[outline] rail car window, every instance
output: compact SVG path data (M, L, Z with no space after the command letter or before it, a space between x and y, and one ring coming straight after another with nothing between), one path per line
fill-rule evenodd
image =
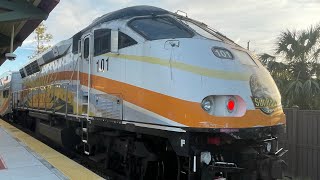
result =
M21 76L21 78L27 77L26 76L24 72L24 69L20 69L19 71Z
M119 36L118 36L119 38L118 49L120 49L131 46L137 44L137 42L132 38L126 34L121 32L119 32Z
M9 90L4 90L3 93L3 98L8 98L9 94Z
M89 38L86 38L84 42L84 58L88 58L89 56Z
M109 29L100 29L95 31L94 32L94 56L97 56L105 53L110 52L111 42L111 30Z
M154 17L150 18L141 18L135 19L129 22L129 26L144 37L149 40L165 39L174 38L189 38L193 37L193 33L188 29L182 25L180 23L169 17Z

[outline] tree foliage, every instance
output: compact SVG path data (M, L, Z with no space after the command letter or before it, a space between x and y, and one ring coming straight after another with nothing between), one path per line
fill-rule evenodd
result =
M30 59L33 58L39 54L40 54L45 51L52 46L49 45L49 43L53 38L52 34L48 33L47 32L47 27L43 24L45 23L40 23L38 27L35 29L34 34L35 34L34 39L36 43L36 47L35 51L31 57L30 55Z
M281 94L282 94L282 102L284 106L289 107L296 105L303 109L320 109L320 104L318 101L320 98L320 65L319 61L320 55L320 25L316 26L312 26L306 30L296 31L292 31L288 30L280 33L276 47L275 53L278 57L267 54L260 54L260 61L267 67L277 84ZM280 56L281 60L278 59Z

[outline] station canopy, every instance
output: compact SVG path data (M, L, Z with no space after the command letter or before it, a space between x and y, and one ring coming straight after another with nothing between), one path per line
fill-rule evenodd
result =
M6 61L5 54L10 52L10 48L12 33L14 28L13 51L22 44L25 39L30 35L43 20L46 20L50 13L56 6L60 0L0 0L0 66Z

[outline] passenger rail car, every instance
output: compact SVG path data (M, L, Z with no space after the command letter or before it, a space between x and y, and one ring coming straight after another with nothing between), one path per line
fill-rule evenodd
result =
M147 6L135 6L113 12L96 19L87 27L70 38L57 44L19 70L22 86L10 94L12 107L10 111L1 111L2 115L8 115L29 128L47 137L66 148L80 150L98 163L103 163L106 170L112 171L118 179L217 179L221 178L234 179L269 179L282 178L283 164L281 157L285 151L277 146L277 136L285 131L285 116L282 109L280 94L270 74L251 53L217 31L198 21L159 8ZM17 82L10 81L12 86Z
M12 100L11 96L13 92L17 91L22 89L22 81L19 72L15 72L10 71L3 73L0 77L0 115L8 117L11 113L12 115Z

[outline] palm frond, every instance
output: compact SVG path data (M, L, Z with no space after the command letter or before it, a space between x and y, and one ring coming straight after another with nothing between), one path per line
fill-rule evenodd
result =
M318 49L317 48L313 54L313 58L316 62L319 58L320 52L320 46ZM319 39L319 41L320 41L320 40Z
M297 42L296 40L297 36L297 32L295 31L290 32L292 31L287 30L287 31L281 33L279 37L278 38L278 43L276 49L276 54L281 54L285 55L286 59L291 60L294 56L294 52L292 47L296 46ZM288 47L290 46L291 48Z
M259 59L263 65L267 66L270 61L274 61L276 58L276 57L266 53L265 53L258 55L258 57Z

